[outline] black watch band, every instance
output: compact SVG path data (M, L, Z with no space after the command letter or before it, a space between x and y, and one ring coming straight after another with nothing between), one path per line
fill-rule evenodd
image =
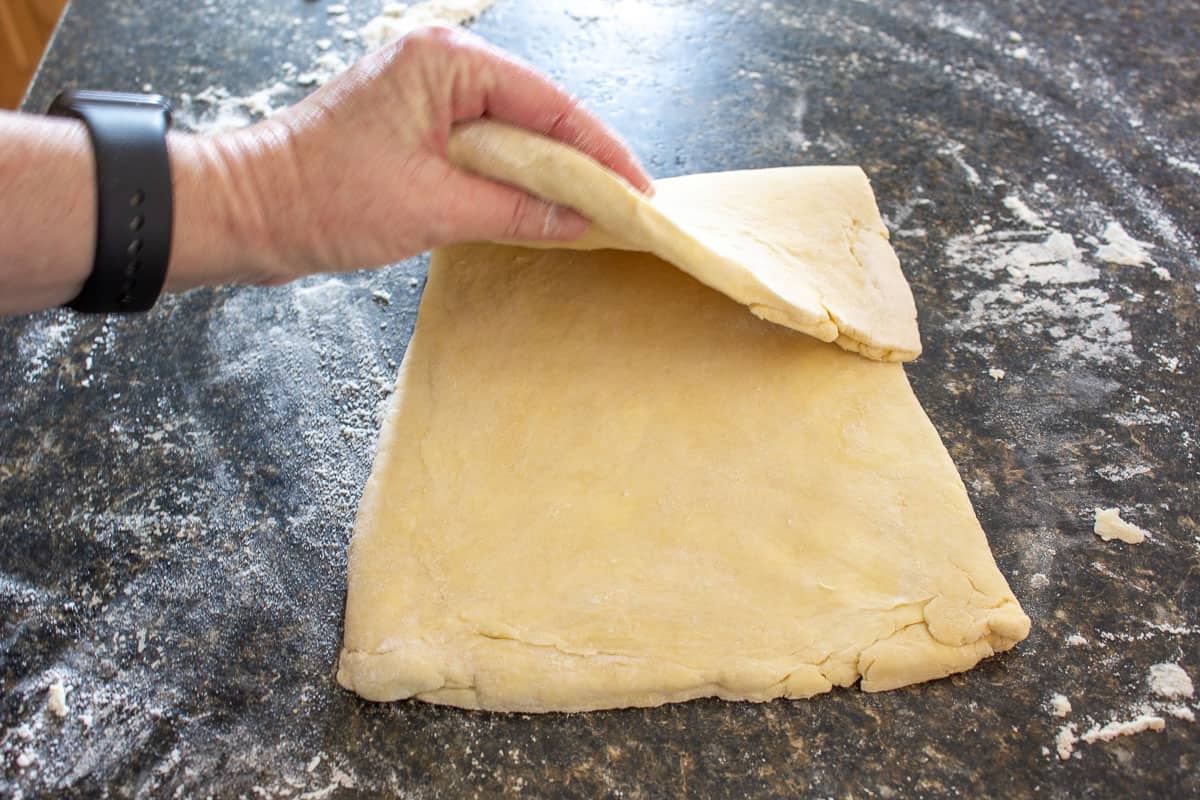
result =
M146 311L154 305L165 281L171 244L173 221L173 198L166 135L170 122L170 105L162 96L71 90L61 93L47 110L50 115L75 117L87 126L95 155L97 192L97 222L95 256L91 274L77 297L65 305L77 311L96 313Z

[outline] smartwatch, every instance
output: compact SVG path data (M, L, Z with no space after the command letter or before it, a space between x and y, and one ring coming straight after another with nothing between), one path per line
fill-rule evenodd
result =
M93 268L79 295L65 306L86 313L132 312L149 310L155 303L165 283L173 228L173 195L166 137L172 115L169 103L163 96L75 90L60 93L48 110L49 115L74 117L86 125L93 148L96 171L97 224Z

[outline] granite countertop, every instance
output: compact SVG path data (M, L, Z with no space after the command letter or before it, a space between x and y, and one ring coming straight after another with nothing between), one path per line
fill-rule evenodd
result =
M822 2L498 0L471 27L554 75L624 133L655 175L796 164L859 163L868 171L919 308L925 351L907 373L960 469L1001 568L1035 624L1028 641L960 676L881 694L844 689L806 701L753 704L706 700L652 709L541 716L474 713L411 702L368 704L335 686L349 532L388 394L414 322L428 260L275 288L222 288L169 297L149 315L100 319L58 311L0 321L0 795L340 797L361 793L407 796L699 797L1194 796L1200 793L1197 698L1167 698L1151 690L1151 666L1171 663L1200 680L1200 504L1197 497L1200 342L1200 144L1200 5L1177 3ZM341 16L325 2L242 0L198 2L72 2L25 106L36 111L67 85L162 92L176 100L181 125L207 131L297 99L364 47L354 33L382 6L356 2ZM1078 732L1148 714L1163 718L1164 729L1076 745L1073 758L1058 759L1055 739L1068 723ZM1151 534L1140 546L1102 541L1090 531L1098 507L1117 507ZM69 688L65 718L46 710L47 686L59 679ZM1070 699L1069 717L1052 713L1054 694Z

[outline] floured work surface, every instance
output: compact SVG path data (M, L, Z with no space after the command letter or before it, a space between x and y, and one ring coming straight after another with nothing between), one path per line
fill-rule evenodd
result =
M861 680L865 691L884 690L961 671L1024 638L1030 624L999 572L954 466L896 363L880 363L752 316L745 308L650 254L610 250L586 252L478 245L435 252L419 318L359 512L351 553L341 683L369 700L416 698L470 708L522 711L581 710L657 704L706 696L752 700L808 696Z

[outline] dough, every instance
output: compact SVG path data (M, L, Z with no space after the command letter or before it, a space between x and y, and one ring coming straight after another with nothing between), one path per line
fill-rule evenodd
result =
M1105 541L1116 539L1129 544L1140 544L1145 540L1147 531L1121 518L1119 509L1114 508L1104 509L1096 508L1093 531Z
M820 167L771 169L698 175L658 182L652 203L616 175L574 149L519 129L487 120L461 125L449 141L450 157L464 167L525 188L535 194L580 210L597 224L584 239L567 245L576 249L618 248L651 252L748 307L756 315L878 360L908 361L921 353L914 300L891 247L866 175L858 167Z
M805 697L859 681L867 692L889 689L962 671L1026 637L1030 624L997 568L954 466L897 364L874 361L745 313L744 308L649 252L542 250L492 244L435 251L414 337L404 360L351 543L345 636L337 680L368 700L412 698L470 708L538 712L653 705L706 696L753 700ZM853 169L794 169L683 178L659 183L658 208L675 208L673 198L710 198L731 208L728 230L696 208L689 224L734 253L738 235L755 242L749 252L785 251L798 241L830 255L881 228L868 188ZM833 190L838 207L813 216L793 215L787 203L822 205L805 194ZM863 336L880 355L900 353L891 340ZM896 333L898 316L854 328ZM639 239L636 251L668 248ZM857 318L851 304L838 317Z

